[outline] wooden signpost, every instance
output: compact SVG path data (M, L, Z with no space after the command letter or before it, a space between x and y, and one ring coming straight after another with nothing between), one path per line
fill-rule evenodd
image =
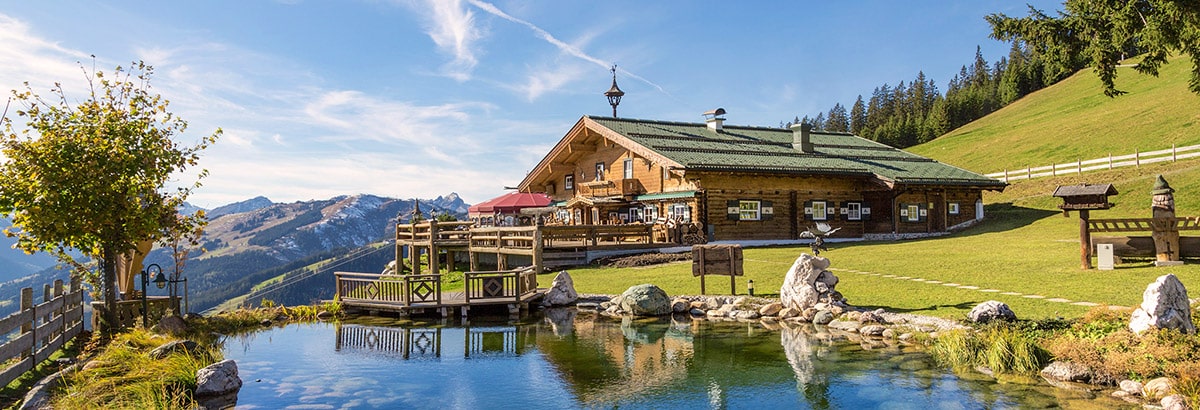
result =
M734 244L730 245L693 245L692 250L693 261L692 270L693 276L700 276L701 294L705 294L705 275L725 275L730 277L731 289L731 294L736 295L736 276L743 276L743 253L741 245Z

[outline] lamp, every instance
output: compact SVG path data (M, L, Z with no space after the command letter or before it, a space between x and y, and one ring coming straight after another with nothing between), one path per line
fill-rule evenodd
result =
M158 271L153 283L160 289L164 288L167 281L161 267L157 264L145 265L144 269L140 273L142 280L142 317L143 327L149 327L148 320L148 301L147 297L150 271L152 268Z
M754 296L754 282L751 278L748 282L747 287L748 293L750 296Z
M620 102L621 98L625 93L619 89L616 82L615 71L616 67L614 64L610 71L612 72L613 78L612 85L609 90L604 93L613 109L613 117L616 118L617 114L616 110L617 106Z

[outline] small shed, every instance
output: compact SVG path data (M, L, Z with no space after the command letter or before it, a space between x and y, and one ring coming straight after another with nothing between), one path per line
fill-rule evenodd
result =
M1110 184L1083 184L1058 186L1052 195L1063 199L1063 203L1058 207L1066 212L1073 210L1099 210L1112 208L1113 204L1108 201L1108 196L1114 196L1118 194L1117 190Z

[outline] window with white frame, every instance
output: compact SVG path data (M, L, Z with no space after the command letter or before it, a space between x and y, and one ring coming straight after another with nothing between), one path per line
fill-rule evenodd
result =
M634 178L633 165L634 162L632 158L626 158L623 163L623 179L630 179Z
M823 221L828 219L827 203L824 201L813 201L811 205L812 215L812 219L816 221Z
M761 219L761 202L752 200L741 200L739 203L739 220L746 221L757 221Z
M605 181L605 163L600 162L595 164L595 181Z
M948 213L952 215L958 215L960 212L960 207L959 203L955 202L952 202L948 204Z
M690 207L685 203L674 203L669 210L669 217L676 220L684 222L691 222Z
M862 204L858 202L850 202L846 204L847 208L847 212L846 217L847 220L856 221L862 219Z
M564 190L569 191L574 190L574 176L573 174L571 175L566 175L564 178Z
M656 221L658 217L658 208L654 205L646 205L644 211L643 215L644 217L643 221L652 223Z
M920 209L919 205L913 204L907 205L907 221L912 222L918 222L920 219Z
M643 222L643 209L639 207L631 207L628 212L628 222Z

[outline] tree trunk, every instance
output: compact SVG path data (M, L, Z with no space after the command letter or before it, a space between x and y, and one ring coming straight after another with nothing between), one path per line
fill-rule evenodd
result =
M105 311L103 317L104 325L102 331L102 335L112 335L122 326L118 321L117 303L118 299L116 283L116 265L117 253L109 247L105 247L103 251L103 259L101 263L103 276L102 281Z

